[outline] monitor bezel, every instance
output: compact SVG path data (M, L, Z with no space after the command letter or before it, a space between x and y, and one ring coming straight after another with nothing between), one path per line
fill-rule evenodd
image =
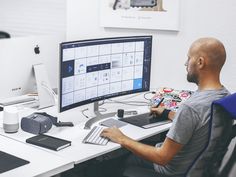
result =
M150 53L150 65L151 66L152 54L152 42L153 36L151 35L144 35L140 36L131 36L113 37L103 38L89 39L81 40L69 41L60 43L59 48L60 53L59 70L59 85L58 100L59 102L58 107L59 112L63 112L74 108L88 104L111 98L122 96L150 91L150 81L147 89L143 88L135 90L125 91L117 93L113 93L108 95L100 96L98 96L95 98L88 99L84 101L76 103L63 107L62 106L62 76L61 74L63 58L62 51L63 50L62 46L66 44L80 43L87 42L97 42L107 40L116 40L131 39L135 38L139 39L144 38L150 38L150 46L151 44ZM149 70L148 76L149 78L149 82L151 79L151 67L150 66Z

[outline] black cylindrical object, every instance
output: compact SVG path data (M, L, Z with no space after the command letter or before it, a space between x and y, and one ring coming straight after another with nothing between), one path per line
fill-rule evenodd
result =
M117 111L117 115L119 118L123 118L124 116L124 110L122 109L118 109Z

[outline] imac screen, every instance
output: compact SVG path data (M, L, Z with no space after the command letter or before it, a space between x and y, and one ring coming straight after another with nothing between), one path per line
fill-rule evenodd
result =
M4 39L0 41L0 74L1 86L0 99L3 100L10 97L14 97L19 96L30 93L35 93L37 90L36 83L33 70L33 65L43 63L47 71L50 83L53 89L58 87L58 67L59 50L58 46L62 40L66 39L62 36L46 36L35 36L12 38L8 39Z

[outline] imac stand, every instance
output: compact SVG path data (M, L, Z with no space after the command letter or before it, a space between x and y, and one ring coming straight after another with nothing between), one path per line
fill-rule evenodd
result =
M105 114L101 114L99 111L99 104L96 100L96 102L94 102L94 111L95 117L92 118L88 120L85 124L84 130L85 129L90 129L93 123L94 123L100 120L110 117L114 117L116 114L116 112L107 113Z
M42 64L35 64L37 65L33 65L35 76L37 87L38 96L39 100L39 105L38 109L41 109L56 105L55 104L55 94L50 85L48 77L45 66Z

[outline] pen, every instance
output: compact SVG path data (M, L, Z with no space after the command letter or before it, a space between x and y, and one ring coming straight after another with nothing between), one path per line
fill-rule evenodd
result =
M164 99L164 98L163 96L157 105L153 108L158 108L163 101Z
M162 97L158 104L152 108L158 108L163 101L164 99L164 97ZM150 115L154 114L152 113L151 111Z

